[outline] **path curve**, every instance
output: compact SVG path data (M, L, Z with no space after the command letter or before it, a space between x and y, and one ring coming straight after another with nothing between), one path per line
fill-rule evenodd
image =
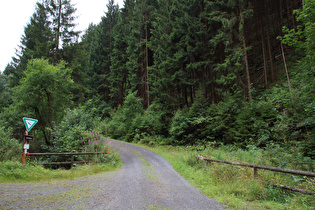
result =
M133 145L118 141L110 140L110 144L120 153L123 165L119 170L112 172L84 177L72 180L33 184L28 183L24 184L0 184L1 189L0 194L0 209L116 209L175 209L183 210L186 209L192 210L211 209L225 209L222 205L200 193L197 189L193 187L173 169L169 163L159 155L149 150Z

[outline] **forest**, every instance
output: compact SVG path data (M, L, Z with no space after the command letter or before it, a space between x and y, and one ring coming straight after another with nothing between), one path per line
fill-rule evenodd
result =
M304 159L315 159L315 73L314 69L315 37L315 2L311 0L171 0L125 0L122 8L109 0L100 24L92 24L83 32L75 30L76 7L68 0L39 0L34 13L25 27L16 54L0 75L0 161L19 157L24 131L23 117L30 117L39 120L32 133L35 137L29 150L35 152L65 152L82 149L82 142L88 139L92 131L130 142L140 142L148 144L175 145L228 145L244 149L251 147L268 148L277 146Z

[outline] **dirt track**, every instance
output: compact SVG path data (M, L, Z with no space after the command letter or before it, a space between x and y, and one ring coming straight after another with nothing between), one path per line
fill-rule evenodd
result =
M78 179L65 181L56 181L51 183L31 184L0 184L1 189L0 194L0 209L124 209L178 209L182 210L187 209L225 209L222 205L206 197L193 187L173 169L171 165L160 156L153 152L137 146L111 140L110 144L119 151L124 165L118 170L113 172L83 177Z

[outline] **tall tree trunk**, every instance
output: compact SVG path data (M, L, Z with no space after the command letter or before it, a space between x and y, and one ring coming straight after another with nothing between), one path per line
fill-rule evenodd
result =
M284 64L287 77L288 84L290 93L292 93L291 88L290 80L288 70L286 63L285 55L284 52L283 45L281 42L281 48L283 60Z
M193 86L192 84L190 89L191 89L190 93L191 91L191 97L190 95L191 99L191 106L194 102L195 95L195 91L194 84ZM191 76L193 80L196 78L195 71L194 69L191 74L193 75Z
M247 50L246 39L244 25L244 19L242 14L242 10L240 8L241 24L243 24L242 29L242 35L243 49L244 53L245 67L246 74L247 78L247 82L248 96L250 101L252 100L251 89L251 84L249 68L248 57Z
M216 93L216 88L215 84L216 86L215 80L216 82L216 75L212 70L211 72L211 82L212 80L211 85L211 92L212 100L212 104L215 104L216 103L218 99Z
M146 55L146 87L147 101L147 105L149 108L150 104L150 99L149 90L150 92L149 83L149 73L148 69L149 65L149 59L148 42L148 33L147 16L147 12L145 15L145 24L146 26L145 31L146 35L145 33L146 39L146 50L145 48L146 52L145 51Z
M291 1L290 0L286 0L287 12L289 26L293 26L294 29L296 26L295 17L294 19L293 10L293 6Z
M261 41L263 53L264 65L265 81L265 85L267 90L269 88L268 85L268 64L266 52L265 40L263 31L264 31L262 28L261 37Z
M271 32L267 31L267 41L269 52L269 56L270 68L272 79L273 81L274 79L274 75L273 60L273 51L271 46L270 37L270 33Z
M266 18L267 18L267 22L266 20L267 25L266 29L267 37L267 41L269 56L270 69L271 73L272 81L274 80L274 76L273 61L273 52L271 44L270 30L271 26L271 20L272 16L271 9L272 6L269 4L266 4L266 8L268 12L267 14L268 14ZM270 3L270 1L268 2Z
M189 107L187 106L189 106L188 101L188 95L187 90L187 86L184 86L184 90L185 100L185 106Z
M35 111L36 114L39 121L40 130L42 131L45 141L46 145L49 146L51 145L49 136L46 132L46 129L44 123L43 123L44 121L41 114L40 113L39 109L36 107L34 107Z
M47 106L48 114L48 118L50 126L52 130L54 129L53 118L53 111L51 103L51 97L47 90L44 92L46 92Z
M58 17L57 22L58 20L57 24L56 39L56 49L55 62L57 63L59 59L59 53L60 37L61 24L61 20L62 4L62 0L59 0L58 3L59 3L58 6Z

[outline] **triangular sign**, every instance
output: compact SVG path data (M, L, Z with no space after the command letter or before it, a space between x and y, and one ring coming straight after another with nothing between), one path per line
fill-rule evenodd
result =
M29 118L23 117L23 120L27 131L30 131L38 121L39 120Z

